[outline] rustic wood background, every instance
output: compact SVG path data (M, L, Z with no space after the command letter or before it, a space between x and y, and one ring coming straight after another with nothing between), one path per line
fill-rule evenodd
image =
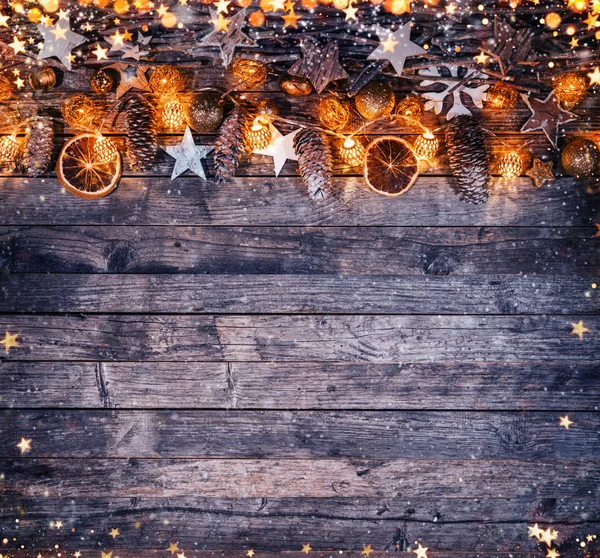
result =
M0 356L0 535L9 540L0 550L14 556L43 550L97 556L102 551L143 556L176 540L189 557L212 551L296 552L308 541L314 549L409 550L418 539L434 553L459 557L523 556L540 551L525 526L535 522L558 529L562 548L576 552L576 537L600 530L600 364L600 289L593 289L600 267L596 227L599 205L597 179L561 178L537 190L526 176L507 184L495 178L492 198L481 208L458 200L443 155L406 196L392 200L368 192L356 170L336 165L336 195L323 203L310 202L291 161L275 180L270 158L255 156L241 166L237 180L223 186L188 175L170 182L172 159L159 150L154 171L141 177L126 167L119 188L100 201L83 201L62 191L53 173L42 180L8 175L1 179L0 331L19 332L20 347ZM499 135L489 143L496 159L507 147L534 140L529 148L537 157L552 154L542 135L516 133L530 115L523 102L512 115L481 111L487 127ZM276 99L284 116L308 116L316 100L283 97L273 80L247 97ZM31 95L31 103L54 108L73 91L86 91L91 70L79 70L52 92ZM577 111L583 118L566 126L569 131L595 131L600 119L600 100L590 97ZM194 89L229 80L218 65L194 73ZM582 340L571 334L571 323L582 320L590 330ZM32 451L22 457L15 445L21 437L32 438ZM575 423L569 432L559 427L559 416L568 413ZM411 82L394 80L399 96L409 93ZM180 136L162 134L161 143L178 143ZM117 122L115 136L123 144L122 118ZM56 148L72 132L60 129ZM107 535L112 527L121 530L116 540ZM426 122L435 127L438 119L428 112ZM411 139L415 130L394 128Z

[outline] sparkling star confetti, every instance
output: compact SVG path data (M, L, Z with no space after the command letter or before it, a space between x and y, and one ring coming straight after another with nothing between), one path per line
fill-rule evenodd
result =
M19 449L22 455L30 451L31 451L31 441L33 440L29 439L21 438L20 442L16 445Z
M11 334L6 330L4 339L0 341L0 343L4 345L6 353L9 353L10 349L14 347L18 347L19 343L16 341L20 334Z
M571 334L579 336L580 339L584 339L583 338L584 333L589 332L589 329L584 326L582 321L580 320L579 322L575 323L571 323L572 329L573 327Z
M416 554L416 558L427 558L427 553L428 547L422 547L421 543L419 541L417 549L411 551Z
M560 427L564 427L567 431L569 428L574 422L569 419L568 415L566 415L562 417L559 417L560 423Z

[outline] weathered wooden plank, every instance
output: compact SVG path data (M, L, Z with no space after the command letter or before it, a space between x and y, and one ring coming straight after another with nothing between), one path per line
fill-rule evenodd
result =
M124 178L114 193L100 200L84 200L67 194L54 179L36 179L8 178L3 181L0 219L4 225L76 224L185 225L289 225L500 226L591 226L598 216L598 195L591 194L593 183L588 180L562 179L538 190L527 177L516 180L513 187L492 195L489 202L481 207L460 201L448 178L422 177L406 195L392 199L369 192L359 178L344 178L336 181L337 193L321 203L309 199L299 179L284 178L280 179L250 178L221 185L191 177L178 179L172 183L162 178Z
M483 316L310 316L273 316L141 315L36 316L26 315L3 315L0 320L0 330L19 332L21 344L4 356L8 360L92 360L165 361L180 360L269 361L432 362L444 361L463 362L565 362L582 361L595 362L600 345L599 327L600 317L587 317L584 324L590 330L583 340L572 334L572 323L579 320L579 316L533 316L513 317Z
M568 431L559 427L559 413L517 413L417 411L294 412L284 411L119 411L112 410L86 411L42 411L0 410L0 458L17 457L20 453L15 441L15 433L31 439L34 458L246 458L250 459L277 458L310 459L333 458L406 459L543 459L576 460L600 458L600 413L573 413L569 415L575 425Z
M192 494L204 497L233 498L264 497L342 497L447 498L482 498L532 497L539 498L600 497L600 461L578 461L444 460L350 460L338 459L286 460L189 459L179 460L157 459L4 459L0 463L4 472L4 493L8 498L68 495L73 498L100 497L132 497L155 496L175 498Z
M551 276L542 278L494 276L440 276L418 277L305 275L183 275L73 274L69 275L17 274L1 280L0 312L68 312L221 313L292 313L419 314L425 315L452 314L600 314L600 290L591 287L592 279L584 277Z
M404 364L291 362L284 364L273 363L145 362L76 363L60 362L3 362L0 366L0 408L160 408L183 409L222 408L255 409L460 409L585 411L599 409L600 391L600 366L596 364L570 363L463 364L449 363Z
M412 276L417 275L575 275L597 277L600 269L600 254L594 228L467 227L455 228L411 227L201 227L146 227L142 229L124 226L104 226L64 227L0 227L0 270L9 273L115 273L266 274L324 274Z

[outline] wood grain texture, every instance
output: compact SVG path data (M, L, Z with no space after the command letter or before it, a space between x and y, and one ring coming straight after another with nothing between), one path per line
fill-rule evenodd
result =
M383 460L311 459L307 460L233 459L41 459L12 459L5 459L0 462L5 472L4 493L8 498L56 496L66 494L75 499L93 497L141 497L159 494L163 497L174 498L192 495L223 498L337 497L454 498L501 498L514 497L557 498L583 497L599 499L600 485L596 482L600 472L600 461L579 461L447 460L442 463L437 460Z
M292 362L288 363L148 362L3 362L0 377L0 408L85 408L242 409L386 409L397 410L442 409L591 411L600 409L600 365L576 362L510 363L407 363L401 364Z
M584 340L572 335L572 323L580 318L576 316L531 316L517 317L495 316L300 316L278 315L267 316L139 315L24 316L0 316L0 329L20 332L21 345L4 356L8 360L100 360L156 361L195 360L243 362L250 361L355 361L396 363L401 362L543 362L595 361L600 346L600 338L597 333L600 317L588 317L585 322L591 331Z
M597 228L467 227L440 228L434 227L154 227L103 226L72 227L0 227L0 270L6 273L26 273L229 274L322 274L416 276L447 275L490 275L589 276L596 279L600 270L599 239L593 237Z
M135 275L107 275L91 274L63 275L14 275L1 282L0 312L114 312L163 314L168 313L247 313L258 314L293 313L415 314L502 314L507 315L576 314L597 314L600 309L600 291L592 288L591 278L556 276L548 278L495 276L453 277L442 276L420 277L306 275Z
M392 199L369 192L359 177L335 179L336 194L322 203L310 200L299 178L250 178L221 185L191 177L183 177L172 183L162 177L122 178L118 188L108 197L93 201L76 198L62 190L56 179L35 179L7 178L3 180L0 218L3 225L89 225L93 224L164 225L230 225L235 226L352 225L401 226L592 226L598 216L600 197L597 193L595 179L585 180L566 179L558 180L540 189L535 188L527 177L515 180L514 187L503 189L492 195L487 204L478 207L461 201L455 193L451 179L440 177L422 177L406 195Z

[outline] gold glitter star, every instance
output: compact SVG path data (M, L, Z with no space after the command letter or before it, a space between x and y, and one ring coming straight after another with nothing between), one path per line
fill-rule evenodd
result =
M107 552L101 551L101 558L112 558L112 555L113 551Z
M216 8L217 14L227 14L230 2L230 0L219 0L213 4Z
M530 531L529 532L528 536L537 538L539 540L540 537L543 531L543 530L539 528L538 523L536 523L533 527L529 526L526 528Z
M483 65L487 64L488 60L489 60L489 56L485 54L483 50L482 50L479 55L473 57L475 59L477 64L481 64Z
M120 46L118 45L123 46L124 44L123 34L122 36L118 29L114 34L109 37L113 40L113 47Z
M183 552L177 554L177 558L186 558L185 553Z
M106 54L108 51L108 49L104 48L101 47L100 44L97 44L96 48L93 52L97 59L99 61L103 59L108 59L107 55Z
M58 16L60 20L67 20L68 22L69 12L62 9L60 9L58 13Z
M53 25L53 21L51 17L45 14L40 17L40 22L42 25L49 26Z
M303 544L302 552L308 555L312 548L311 548L309 543L305 544Z
M19 77L14 82L17 88L19 89L24 88L25 84L25 83L23 79Z
M0 11L0 26L9 28L8 22L9 16L7 16L3 15Z
M57 41L62 39L67 40L67 36L66 34L69 29L67 28L69 27L65 27L58 25L57 25L49 32L54 35L55 39L55 41Z
M217 32L223 31L227 34L229 25L231 22L231 20L224 18L221 14L217 14L217 19L212 19L211 22L214 25L215 29L214 31Z
M283 27L283 29L287 28L288 27L293 27L295 30L297 27L297 23L301 18L301 16L296 15L293 9L288 14L281 16L285 23Z
M178 546L178 542L172 543L171 541L170 545L167 550L172 554L170 555L172 555L179 550L180 550Z
M592 542L594 539L595 538L594 535L590 534L589 533L586 537L587 542Z
M569 43L571 48L573 49L579 46L579 40L574 37L573 37Z
M250 549L246 552L246 556L250 558L254 558L253 557L255 553L254 550Z
M161 18L164 17L169 10L169 6L165 6L161 3L158 9L157 7L157 13Z
M373 551L370 544L369 545L363 546L363 550L361 554L363 554L368 557Z
M565 428L567 431L571 425L575 423L569 419L568 415L563 416L565 417L559 417L560 419L560 426Z
M534 158L531 168L525 172L532 179L536 187L541 187L544 183L552 181L555 179L552 170L553 165L552 161L544 162L537 158Z
M7 45L13 49L15 55L20 53L21 52L25 53L25 49L24 47L26 43L25 41L20 41L16 35L13 35L13 42Z
M352 20L356 21L357 20L356 13L358 12L358 8L352 5L351 1L346 8L342 10L345 14L345 21Z
M5 336L3 340L0 340L0 343L4 345L5 347L5 352L8 353L12 347L18 347L19 345L16 340L19 335L18 333L13 335L10 334L9 331L5 331Z
M109 535L110 536L114 539L118 536L120 535L119 530L118 528L111 528Z
M73 554L74 558L80 558L81 556L81 552L79 551L77 551Z
M428 547L422 547L421 543L419 541L417 549L412 551L413 552L417 555L417 558L428 558L427 553Z
M558 533L548 528L542 532L539 538L540 542L545 542L549 548L552 546L552 542L558 537Z
M549 548L547 552L546 558L558 558L560 555L556 549Z
M380 43L383 48L383 52L394 52L395 46L400 43L398 41L394 41L391 35L389 35L385 40Z
M592 86L596 84L600 85L600 69L599 67L595 67L593 72L589 73L587 73L587 75L590 80L590 86Z
M577 323L570 323L573 328L573 329L571 333L574 335L578 335L580 339L583 339L583 334L590 331L589 330L588 328L584 327L583 323L581 320Z
M454 14L456 12L457 8L455 4L451 3L449 3L445 8L446 13L450 15Z
M21 442L17 444L17 446L20 450L21 454L25 454L27 452L31 450L31 439L29 439L21 438Z
M587 30L589 31L593 29L596 25L597 19L598 21L598 16L591 13L588 13L587 19L583 20L583 21L587 26Z
M59 521L56 521L54 525L56 529L61 529L63 527L63 523L60 519Z

